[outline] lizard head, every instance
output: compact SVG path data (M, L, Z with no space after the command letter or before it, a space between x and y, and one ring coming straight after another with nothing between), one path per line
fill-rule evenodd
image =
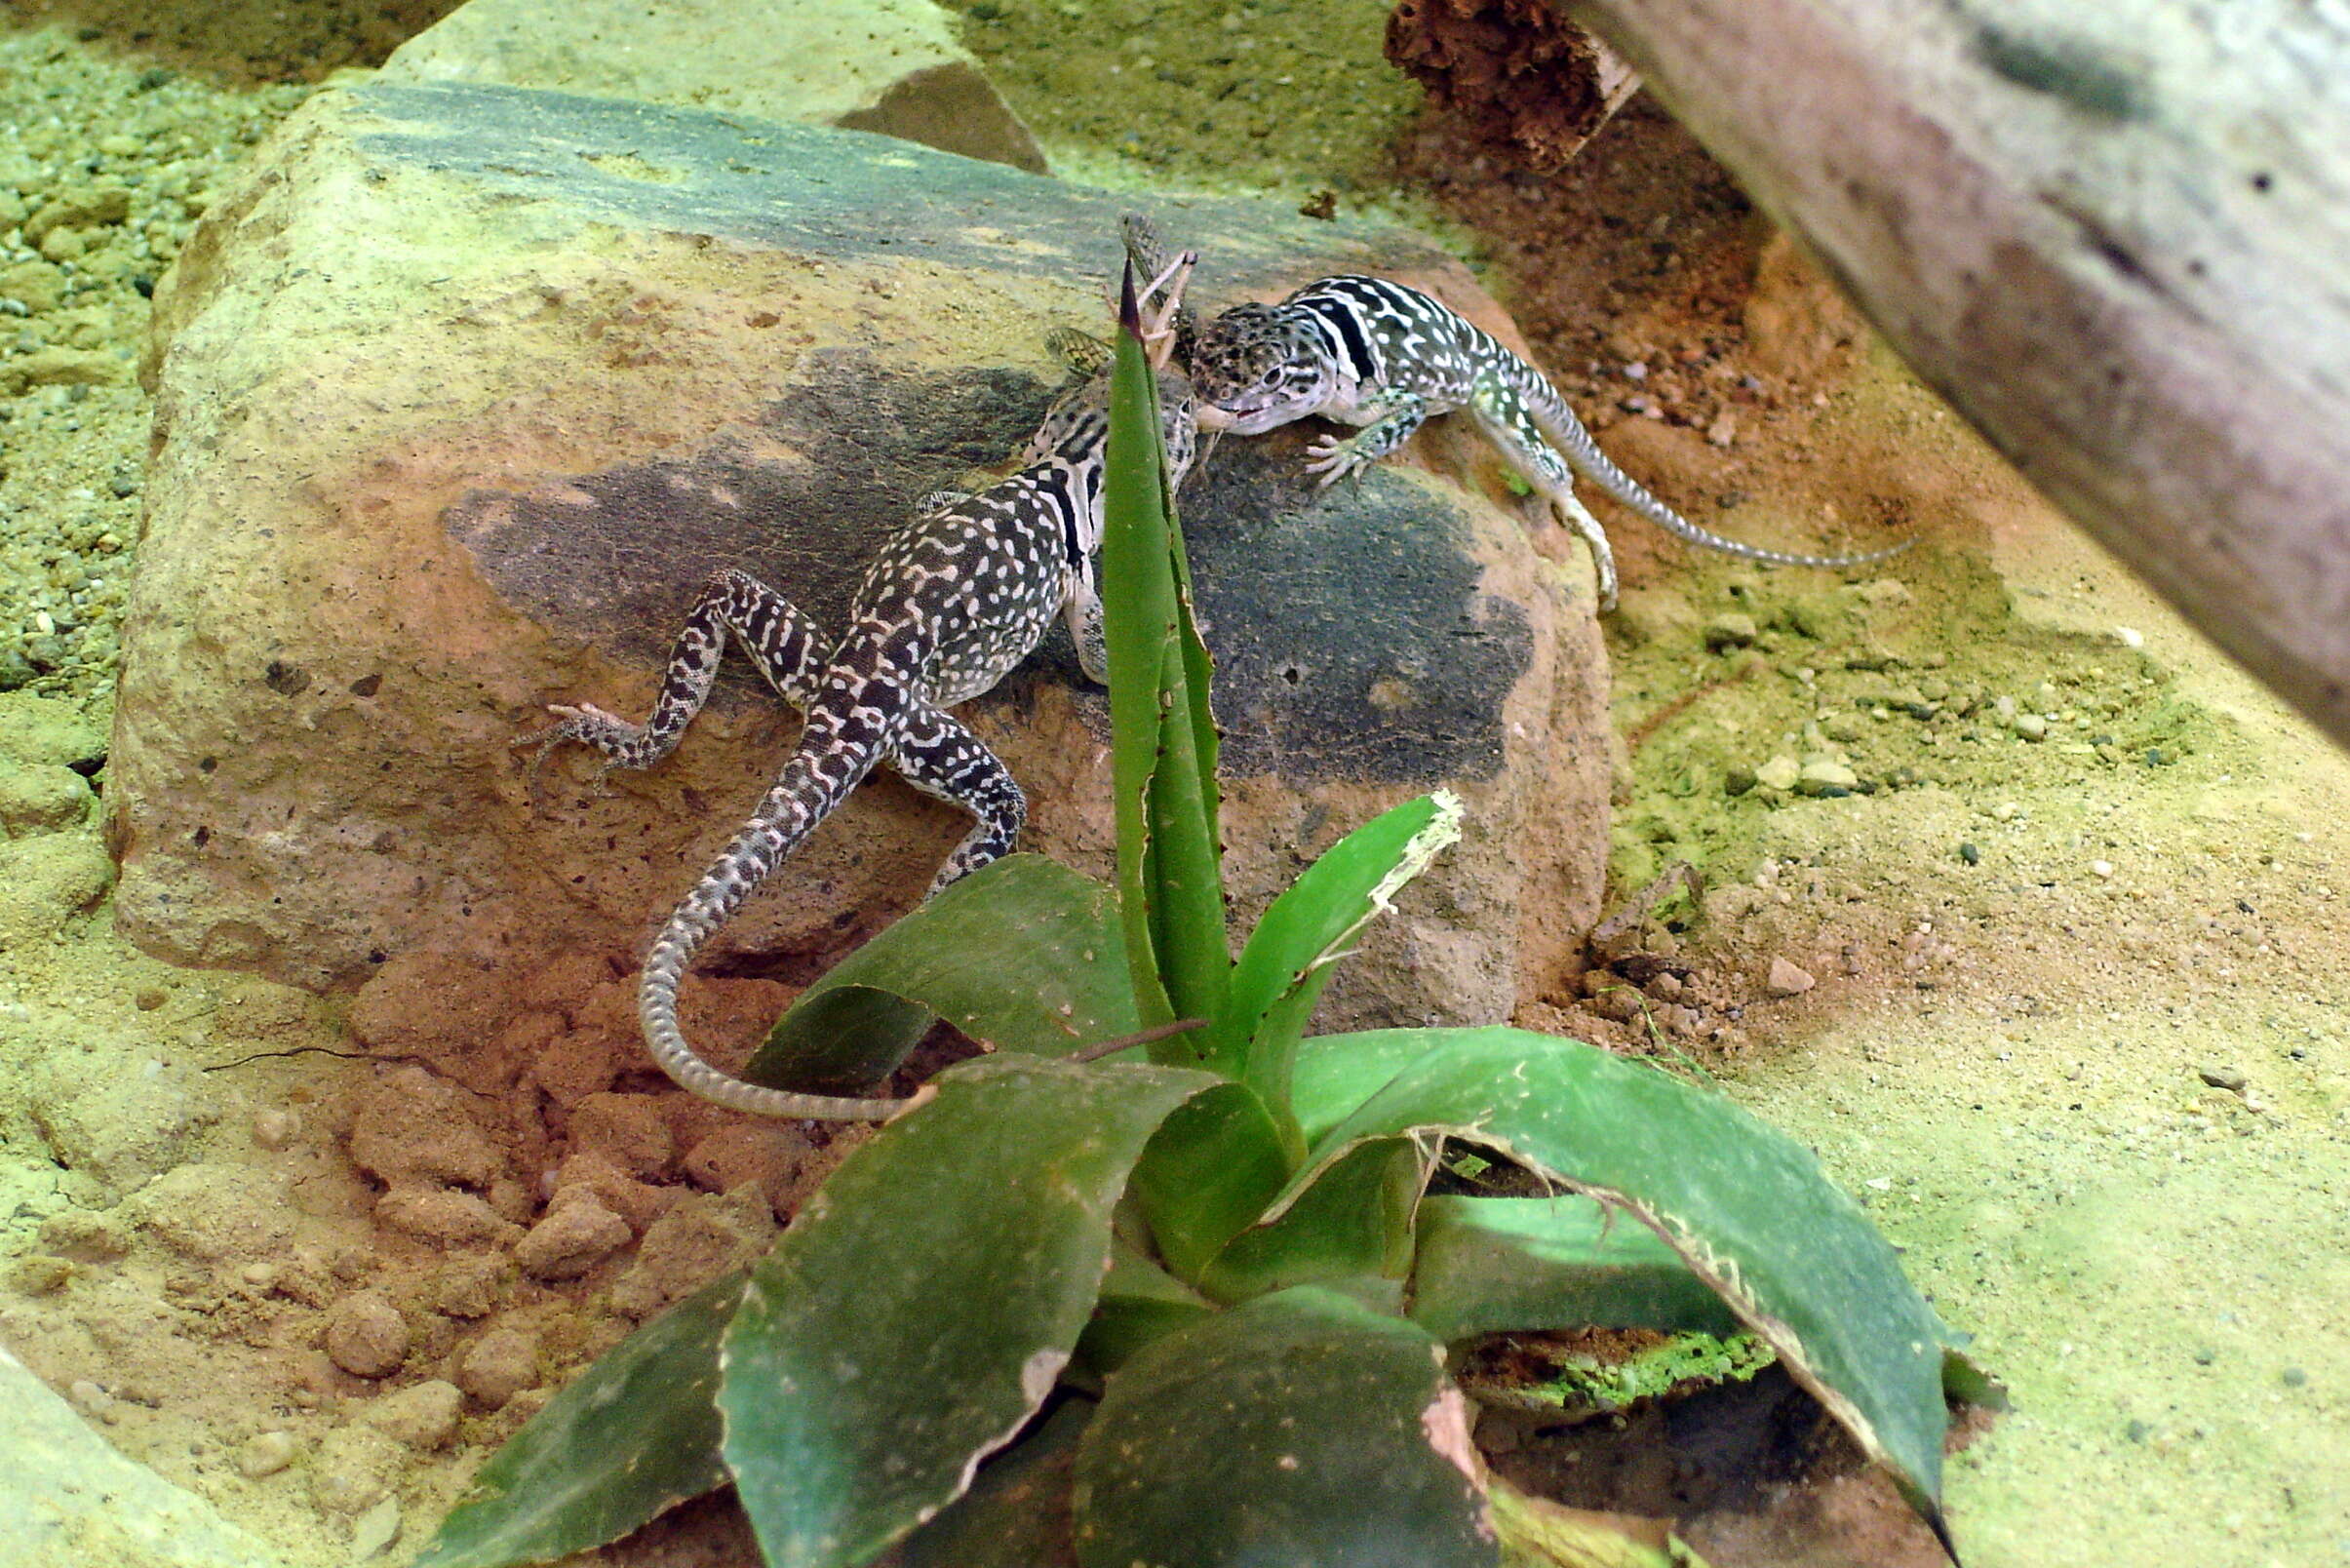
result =
M1326 345L1309 325L1275 307L1250 303L1223 312L1199 336L1193 353L1192 378L1199 406L1196 422L1204 429L1253 436L1318 411L1335 387L1339 371Z

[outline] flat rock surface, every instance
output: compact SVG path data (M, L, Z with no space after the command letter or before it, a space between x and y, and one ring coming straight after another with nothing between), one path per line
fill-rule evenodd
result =
M921 493L1001 461L1031 431L1063 373L1042 343L1053 325L1101 330L1122 198L874 137L504 88L374 86L314 98L221 199L157 297L158 452L110 769L122 929L158 954L324 985L364 979L388 955L416 948L632 953L746 814L789 749L797 719L738 671L662 766L596 787L584 753L557 755L533 799L512 743L559 700L643 713L669 639L709 569L742 566L831 625L867 555ZM1497 1020L1562 969L1595 905L1605 835L1605 670L1584 568L1571 574L1535 552L1473 442L1438 431L1411 450L1446 476L1390 464L1326 495L1305 489L1300 429L1226 444L1183 498L1225 728L1233 889L1244 912L1258 908L1316 852L1384 806L1447 782L1469 799L1469 836L1376 932L1324 1016L1367 1023ZM724 934L715 966L804 975L911 905L960 832L957 815L889 781L863 788ZM1033 798L1028 845L1101 874L1111 855L1106 704L1060 635L971 715ZM1341 269L1375 269L1437 291L1498 332L1509 325L1449 258L1394 231L1310 221L1260 204L1203 200L1156 207L1164 230L1207 256L1195 294L1209 307Z
M392 53L379 80L407 84L452 82L527 87L872 131L1040 173L1046 164L1033 137L958 39L952 15L929 0L663 0L658 6L618 0L472 0Z
M0 1563L44 1568L270 1568L281 1560L263 1542L226 1521L209 1502L173 1484L116 1451L67 1404L4 1351L0 1352Z

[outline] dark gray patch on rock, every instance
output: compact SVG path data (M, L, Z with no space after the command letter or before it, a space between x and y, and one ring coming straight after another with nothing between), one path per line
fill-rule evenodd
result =
M1222 444L1211 469L1181 496L1206 639L1216 659L1225 765L1242 773L1424 783L1495 775L1503 761L1501 706L1531 660L1531 632L1522 608L1480 593L1468 514L1385 469L1317 493L1304 468L1303 432ZM443 518L500 595L538 623L656 669L703 579L725 566L749 570L828 629L839 629L863 565L920 496L1013 448L1036 426L1054 389L1019 372L985 368L937 378L894 373L859 352L819 353L815 378L764 409L755 423L689 455L623 464L527 492L473 491ZM992 700L1022 706L1037 678L1084 687L1066 632L1057 628L1038 657ZM770 700L744 659L725 661L718 700ZM1080 711L1107 737L1106 707L1094 701Z

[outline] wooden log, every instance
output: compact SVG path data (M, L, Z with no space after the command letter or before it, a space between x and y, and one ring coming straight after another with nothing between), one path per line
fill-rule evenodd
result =
M2038 486L2230 652L2340 741L2350 742L2350 12L2289 0L2117 0L2098 6L1969 0L1561 0L1568 14L1607 38L1772 216L1807 241L1899 351Z

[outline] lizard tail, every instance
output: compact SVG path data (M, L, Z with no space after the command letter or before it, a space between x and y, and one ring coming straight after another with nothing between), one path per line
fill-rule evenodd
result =
M1725 537L1688 521L1624 471L1599 449L1585 426L1546 377L1529 366L1511 378L1537 423L1573 466L1589 477L1611 495L1652 523L1692 543L1758 563L1820 568L1845 568L1881 561L1909 549L1915 540L1904 539L1887 548L1859 554L1824 556L1776 550Z
M777 1117L833 1120L882 1120L896 1114L906 1101L795 1093L747 1082L723 1072L697 1053L685 1039L679 1020L679 994L684 977L699 948L872 769L886 748L882 735L853 743L811 714L808 735L749 821L672 914L651 945L641 973L638 1011L650 1053L673 1080L691 1093L732 1110Z

